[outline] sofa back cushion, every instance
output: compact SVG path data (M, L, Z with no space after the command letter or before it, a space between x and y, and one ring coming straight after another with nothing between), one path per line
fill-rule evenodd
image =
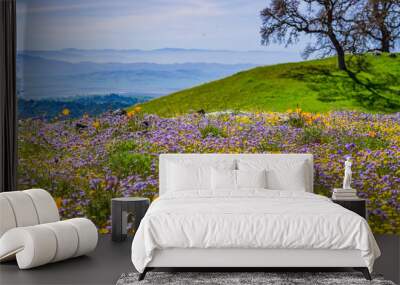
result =
M42 189L30 189L23 191L18 191L4 192L0 193L0 238L7 230L17 227L23 227L46 223L59 221L59 215L57 207L53 198L48 192Z

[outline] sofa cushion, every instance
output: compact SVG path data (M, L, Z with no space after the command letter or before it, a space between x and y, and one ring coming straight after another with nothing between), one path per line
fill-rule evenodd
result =
M0 195L0 237L6 232L11 229L16 227L17 226L16 221L13 210L9 201L4 196Z
M42 189L30 189L22 191L22 192L30 196L33 202L38 216L38 220L39 224L48 223L59 221L59 214L58 209L54 200L52 196L46 191Z
M35 206L30 196L22 191L15 191L11 192L5 192L1 193L1 196L8 200L13 212L14 218L16 222L16 227L20 227L36 225L40 222L39 221Z

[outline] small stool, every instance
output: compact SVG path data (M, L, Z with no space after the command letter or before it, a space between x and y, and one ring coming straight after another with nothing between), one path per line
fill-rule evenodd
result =
M134 228L135 232L138 229L140 222L144 216L150 204L150 200L148 198L134 197L113 198L111 201L112 228L112 241L122 241L126 239L127 235L127 229L128 217L129 213L132 213L134 217Z

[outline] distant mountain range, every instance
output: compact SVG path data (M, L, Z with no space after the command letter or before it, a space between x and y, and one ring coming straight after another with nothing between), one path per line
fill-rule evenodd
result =
M129 95L136 97L145 96L157 97L220 78L251 68L252 64L193 63L158 64L154 63L121 63L115 62L111 63L85 62L71 62L55 59L46 58L44 54L25 52L17 54L17 83L19 97L27 99L71 97L71 96L100 95L113 93Z
M48 120L58 117L62 119L71 118L78 118L85 114L95 116L107 111L115 110L120 108L124 108L151 99L147 97L128 97L115 94L110 94L103 96L93 96L79 97L55 99L49 99L29 100L21 98L18 99L18 115L19 119L36 118L40 118ZM66 116L61 115L64 109L68 109L70 115Z
M301 59L298 54L286 51L240 51L168 48L152 50L113 50L109 49L97 50L69 49L56 50L33 50L19 51L17 58L17 88L19 97L24 99L55 98L95 95L105 95L113 93L134 97L158 97L225 77L256 66L286 62L297 61Z
M119 63L134 63L143 62L163 64L190 63L206 63L237 64L268 65L286 62L302 61L299 53L286 50L274 51L263 50L257 51L243 51L221 50L195 49L163 48L164 49L144 50L132 49L122 50L104 49L92 50L68 48L59 50L27 50L19 53L22 54L54 60L59 60L73 63L89 61L89 62L102 63L118 62Z

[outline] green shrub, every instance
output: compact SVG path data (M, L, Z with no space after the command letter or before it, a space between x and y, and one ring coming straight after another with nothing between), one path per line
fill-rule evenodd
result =
M268 152L277 152L281 151L281 148L280 143L267 141L268 140L262 140L258 146L257 147L257 152L263 153Z
M301 138L301 142L305 144L315 143L319 143L326 142L326 140L324 137L323 132L321 128L314 126L310 126L312 127L308 127L304 128Z
M363 138L356 139L355 142L361 145L365 148L367 148L373 150L382 149L386 149L389 145L389 143L387 141L377 137L373 138L374 137L361 137Z
M110 150L113 153L129 151L135 151L138 147L137 143L133 140L126 140L128 141L123 141L115 142L111 145Z
M289 126L297 128L303 128L305 124L304 118L298 113L295 113L291 114L287 122L288 122Z
M132 132L145 131L148 127L149 126L145 123L143 114L142 113L138 113L136 114L130 118L127 124L128 130Z
M346 144L347 143L353 143L356 147L358 149L368 149L372 150L385 149L389 147L390 143L384 139L377 137L362 136L358 137L343 135L342 142L342 143Z
M209 136L214 137L226 137L226 135L222 130L215 126L211 125L207 125L206 127L202 128L200 128L200 132L203 139Z
M90 191L88 194L88 198L91 202L86 205L84 210L85 216L92 220L94 223L100 227L105 227L109 218L111 213L110 208L110 200L115 197L116 197L115 193L111 191L107 191L103 189L99 189L96 191Z
M116 174L122 177L126 177L130 175L137 174L143 177L150 175L152 159L150 155L134 153L127 151L123 151L121 152L117 152L111 155L109 159L109 166L112 171Z

